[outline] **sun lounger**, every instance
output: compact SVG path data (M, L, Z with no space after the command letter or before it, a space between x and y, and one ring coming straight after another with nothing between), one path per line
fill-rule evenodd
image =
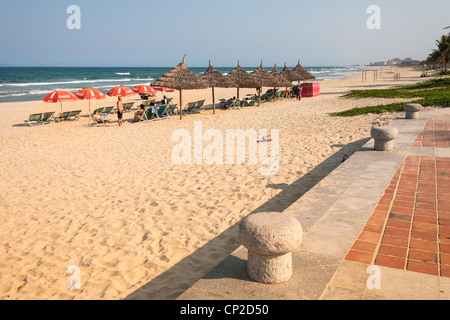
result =
M156 113L152 113L152 108L150 107L146 110L143 116L140 120L141 121L153 121L157 120L168 119L169 118L169 114L167 112L167 105L162 105L158 107L155 107L156 111ZM176 109L176 104L175 107Z
M205 100L202 100L198 101L193 110L194 111L199 112L202 107L203 107Z
M124 112L130 111L134 105L134 102L129 102L131 103L125 103L123 104Z
M197 104L197 102L190 102L190 104L189 102L183 111L183 113L188 113L186 114L192 113L195 108Z
M108 120L109 121L102 121L101 119L97 120L94 119L94 113L90 113L89 116L89 121L88 126L92 124L98 125L106 123L110 122L108 123L112 122Z
M155 118L154 120L154 115L152 111L152 108L149 108L145 110L144 115L138 120L141 121L149 121L156 120Z
M253 100L247 101L249 100L244 100L244 107L253 107L255 105L256 101L257 100Z
M42 114L42 117L41 122L43 122L50 123L53 118L53 117L55 113L56 112L46 112Z
M32 123L37 123L41 122L41 120L43 115L42 113L39 113L35 114L30 114L27 120L24 121L30 126L32 126Z
M78 120L79 118L80 113L81 115L82 110L77 110L75 111L71 111L67 118L67 120Z
M265 102L269 101L270 95L271 94L266 94L268 93L264 94L260 97L260 100L261 102Z
M164 119L168 119L169 117L168 112L167 114L167 109L168 105L160 105L160 106L156 108L156 117L160 120Z
M287 91L285 90L281 91L280 90L279 98L286 98L286 95Z
M240 101L238 100L233 100L229 103L229 107L236 109L238 109L242 106L240 106Z
M63 112L58 114L54 119L58 122L63 121L67 119L71 113L71 111L66 111L68 112Z
M168 105L166 109L166 112L167 116L171 117L175 115L175 114L178 114L178 109L177 104L172 104L174 105ZM175 112L176 109L176 113Z
M104 111L98 112L103 115L104 115L104 116L109 114L114 108L114 106L108 106L110 107L106 107L102 110Z

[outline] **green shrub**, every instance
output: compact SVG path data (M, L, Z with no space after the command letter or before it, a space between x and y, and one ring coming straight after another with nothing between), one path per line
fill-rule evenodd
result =
M442 79L435 79L420 83L391 89L365 90L355 90L348 94L343 96L343 98L351 98L355 99L370 98L388 98L393 99L397 98L412 99L410 102L394 103L384 105L370 106L359 108L355 108L340 112L329 114L332 116L340 116L347 117L370 113L378 114L386 112L392 112L403 111L403 108L406 103L418 103L424 106L435 106L450 107L450 78L444 78Z

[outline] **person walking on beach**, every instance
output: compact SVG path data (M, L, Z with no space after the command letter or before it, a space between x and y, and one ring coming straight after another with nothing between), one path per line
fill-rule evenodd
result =
M298 101L300 101L302 97L301 96L302 89L300 85L297 85L295 88L296 97Z
M117 105L118 123L119 127L122 126L122 121L124 109L123 108L122 97L119 96L118 99Z

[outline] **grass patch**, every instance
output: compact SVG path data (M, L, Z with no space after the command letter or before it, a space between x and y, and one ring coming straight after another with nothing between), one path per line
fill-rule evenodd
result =
M435 106L450 107L450 78L445 78L441 79L433 79L421 83L389 89L367 90L355 90L341 97L351 99L374 98L385 98L394 99L396 98L411 99L409 102L395 103L384 105L370 106L350 109L342 112L338 112L330 114L332 116L338 116L347 117L370 113L377 114L388 112L394 112L403 111L403 108L406 103L417 103L423 106Z

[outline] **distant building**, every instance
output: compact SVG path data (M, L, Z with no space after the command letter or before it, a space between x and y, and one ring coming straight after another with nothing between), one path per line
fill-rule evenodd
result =
M371 66L397 66L408 65L408 66L412 65L416 65L420 64L420 61L414 60L410 58L403 59L395 58L394 59L390 59L386 61L373 62L368 65Z

